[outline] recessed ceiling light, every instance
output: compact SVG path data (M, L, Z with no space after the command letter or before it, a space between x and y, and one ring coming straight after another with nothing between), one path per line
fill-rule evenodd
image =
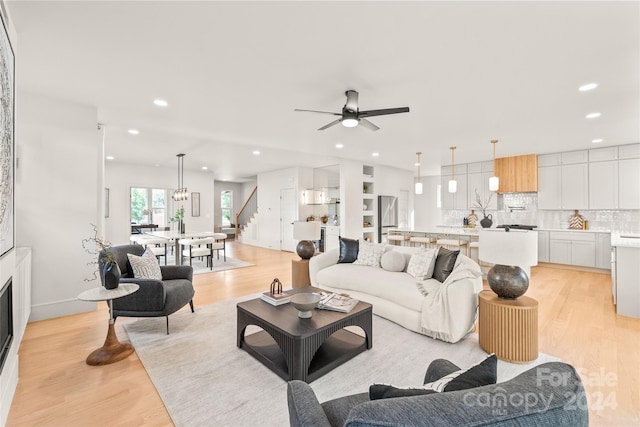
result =
M106 156L106 160L114 160L114 157L112 156Z
M258 150L254 150L253 153L255 155L260 155L260 151Z
M587 119L591 119L600 117L601 115L601 113L597 112L592 112L594 113L590 113L585 116Z
M598 84L596 83L589 83L587 84L582 85L579 87L579 91L587 91L592 90L598 87Z
M379 155L379 153L377 152L373 152L372 155L374 157L378 157Z
M202 170L208 170L208 167L206 166L202 166Z
M163 107L167 107L168 106L168 102L165 100L161 99L157 99L152 102L157 106Z
M129 128L128 133L134 135L138 135L139 133L139 131L135 129L130 129Z
M593 138L592 143L596 144L604 142L603 141L603 139L599 138L595 139L594 140Z
M414 165L414 166L418 167L416 166L421 166L421 163L416 162Z
M340 143L339 143L334 146L339 149L340 149L344 147L344 145Z

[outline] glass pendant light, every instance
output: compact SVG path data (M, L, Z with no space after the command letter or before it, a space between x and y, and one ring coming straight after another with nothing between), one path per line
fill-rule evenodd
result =
M421 182L420 170L421 162L421 152L417 152L418 161L417 162L417 181L415 184L415 194L418 195L422 194L423 190L423 186Z
M498 191L499 187L499 179L496 175L495 177L496 169L495 165L496 153L496 145L498 142L498 140L491 140L491 142L493 146L493 160L494 164L493 167L493 171L494 175L489 179L489 190L492 191Z
M457 182L455 179L454 169L455 165L454 160L454 151L457 147L453 146L451 147L450 147L452 155L452 171L451 180L449 180L448 185L448 189L449 193L456 193L457 191Z

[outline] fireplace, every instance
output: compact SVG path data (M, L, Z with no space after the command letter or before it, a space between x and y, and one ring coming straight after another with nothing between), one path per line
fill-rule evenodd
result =
M8 355L13 338L13 320L12 287L12 279L10 278L2 288L0 291L0 371L1 373L5 361Z

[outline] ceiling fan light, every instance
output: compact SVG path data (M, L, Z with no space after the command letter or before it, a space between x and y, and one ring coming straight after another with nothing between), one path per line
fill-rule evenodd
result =
M456 193L457 191L457 181L455 180L449 180L448 185L448 189L449 193Z
M492 191L498 191L499 187L499 178L495 176L491 176L489 180L489 190Z
M423 192L423 186L421 182L416 182L415 185L415 194L417 195L421 195Z
M358 120L354 118L346 118L342 120L342 125L345 127L350 127L348 128L355 127L358 125Z

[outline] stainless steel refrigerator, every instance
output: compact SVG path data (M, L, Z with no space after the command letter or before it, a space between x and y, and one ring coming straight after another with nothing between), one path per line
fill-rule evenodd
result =
M381 243L385 239L389 229L398 227L398 205L396 196L378 196L378 219L377 223L378 233L378 242Z

